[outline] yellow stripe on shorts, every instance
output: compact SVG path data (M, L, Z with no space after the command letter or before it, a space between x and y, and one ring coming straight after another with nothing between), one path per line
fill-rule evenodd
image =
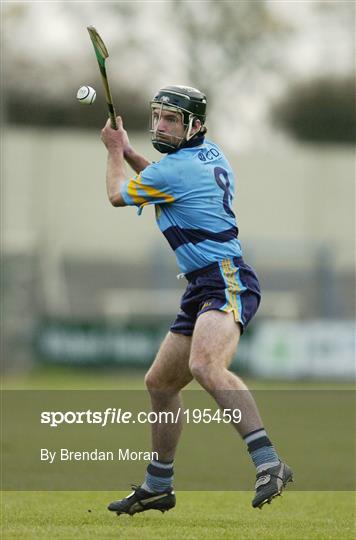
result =
M233 311L236 322L241 322L238 306L237 299L237 294L239 294L241 290L236 278L237 269L232 264L230 259L223 259L221 263L223 274L227 284L227 288L226 292L228 305L227 312Z

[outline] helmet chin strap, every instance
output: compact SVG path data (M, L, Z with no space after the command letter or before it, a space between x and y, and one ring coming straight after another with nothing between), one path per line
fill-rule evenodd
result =
M152 143L155 149L162 153L172 153L176 151L180 148L182 144L185 140L185 136L181 137L173 136L175 135L170 135L170 140L164 140L163 138L159 138L159 133L161 133L157 130L153 132ZM166 134L161 134L164 135Z
M168 154L173 153L184 147L186 143L193 139L199 132L192 132L192 126L194 119L191 119L188 125L182 138L171 136L171 139L180 139L175 145L172 141L170 142L164 141L154 137L152 139L152 143L155 149L162 153L166 153ZM157 137L157 132L155 134Z
M163 142L156 139L152 139L152 144L154 148L158 151L163 154L169 154L174 152L178 150L178 147L172 145L168 143Z

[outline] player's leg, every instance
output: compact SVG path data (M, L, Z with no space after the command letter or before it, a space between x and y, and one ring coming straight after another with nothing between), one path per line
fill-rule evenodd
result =
M125 513L132 514L151 509L157 509L163 512L175 506L175 497L172 486L173 478L173 459L182 428L182 415L178 415L178 422L157 422L151 425L152 435L152 450L158 454L158 459L152 460L147 469L144 483L139 487L135 487L133 493L123 499L109 504L108 509L118 514ZM145 378L146 385L150 394L152 405L152 410L158 413L162 411L172 412L176 420L178 410L182 405L180 394L180 390L193 379L189 369L189 360L191 337L185 335L169 332L164 340L154 361Z
M193 335L190 358L190 369L194 377L216 400L222 409L241 409L243 413L240 423L234 423L235 427L242 437L252 431L262 428L262 421L254 399L242 380L228 369L235 353L240 337L240 327L235 321L232 313L225 313L214 309L201 314L198 318Z
M163 461L169 462L173 460L182 428L182 415L177 415L178 410L182 408L182 403L180 394L180 390L186 386L193 378L189 368L189 359L191 343L191 337L185 335L169 332L165 338L159 350L155 360L145 377L145 382L151 398L152 410L156 412L165 411L173 413L174 418L178 418L178 422L159 422L152 424L152 450L158 453L159 459Z
M248 450L257 470L256 495L252 503L254 507L260 507L280 493L287 482L292 480L292 473L288 466L281 462L264 429L256 403L243 381L228 369L230 365L237 347L240 335L240 327L236 323L232 313L228 313L212 310L201 314L198 318L193 335L190 358L190 369L195 379L211 394L222 409L241 409L241 421L233 425L246 442Z

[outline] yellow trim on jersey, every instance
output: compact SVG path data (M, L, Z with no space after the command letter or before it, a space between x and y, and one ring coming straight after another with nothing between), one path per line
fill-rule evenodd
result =
M164 193L150 186L142 185L139 187L143 190L151 197L162 199L162 198L168 203L174 202L174 197L170 195Z
M241 322L238 306L237 299L237 294L241 292L241 290L237 281L236 276L237 269L231 265L231 259L225 259L221 261L221 265L223 272L224 276L228 286L226 290L227 294L228 307L227 311L233 311L235 320L237 322Z
M165 202L170 203L175 201L174 197L170 195L164 193L150 186L142 184L141 178L141 174L138 174L136 178L131 178L129 182L127 187L127 191L128 195L132 198L135 204L147 203L147 199L143 196L138 195L138 189L139 189L147 193L151 198L164 199Z
M145 198L139 195L138 196L137 187L137 181L139 177L140 179L140 174L137 178L137 180L133 178L131 178L128 184L127 189L127 193L132 199L135 204L142 204L146 202L147 202Z

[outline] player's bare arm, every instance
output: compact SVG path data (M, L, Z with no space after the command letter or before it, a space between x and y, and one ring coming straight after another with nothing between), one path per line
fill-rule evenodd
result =
M124 151L124 157L126 161L130 166L136 173L139 173L147 167L151 163L145 157L137 153L131 145L129 143L129 145Z
M139 173L151 163L148 160L136 152L131 145L126 131L123 127L122 119L119 115L116 119L117 125L117 129L113 129L109 119L101 133L102 140L108 151L106 183L108 197L112 205L116 207L125 206L126 204L121 194L121 187L126 179L126 173L124 165L125 159L135 172Z
M109 119L107 122L101 133L101 138L108 151L106 178L107 195L112 205L116 207L125 206L125 202L121 194L121 188L126 178L126 174L124 164L124 148L128 140L127 135L122 126L122 121L120 117L117 117L117 129L113 129Z
M101 136L102 140L108 151L106 183L108 197L112 205L116 207L125 206L126 204L121 194L121 187L126 179L126 173L124 163L125 159L136 172L141 172L150 162L135 152L131 145L126 131L123 127L122 119L119 115L116 119L117 125L117 129L112 128L110 120L108 120L102 131Z

